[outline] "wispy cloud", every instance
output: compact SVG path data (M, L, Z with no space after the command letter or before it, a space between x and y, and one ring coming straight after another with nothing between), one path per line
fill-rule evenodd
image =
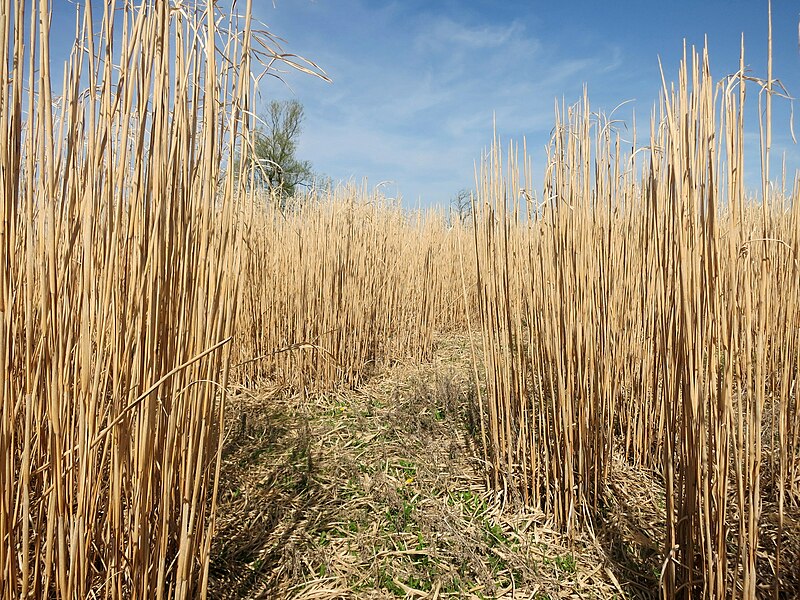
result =
M422 51L460 50L469 49L480 50L506 47L511 41L518 39L525 27L517 20L509 24L495 25L469 25L463 22L459 22L448 16L444 16L435 19L422 26L416 35L416 47Z
M502 136L528 137L529 147L539 151L546 143L553 124L554 101L574 102L581 97L584 84L588 84L593 106L609 111L625 99L641 99L621 112L624 118L635 107L640 115L647 116L661 86L655 53L643 57L622 40L626 35L606 36L607 27L587 25L583 30L560 21L561 10L540 16L520 1L504 12L493 2L475 2L471 11L454 2L343 0L319 3L285 2L272 13L275 31L286 37L289 47L318 61L335 80L332 86L305 78L290 77L296 95L306 106L307 122L299 150L320 170L336 178L368 176L373 181L394 179L407 199L441 203L460 188L472 184L474 162L492 139L494 120ZM285 89L271 88L269 95L291 95ZM544 155L534 155L534 163Z

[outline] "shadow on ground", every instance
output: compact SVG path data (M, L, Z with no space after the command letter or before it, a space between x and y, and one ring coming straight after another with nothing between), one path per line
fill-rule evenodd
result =
M324 493L315 480L315 462L311 446L308 421L294 403L288 403L279 393L271 397L262 393L257 398L245 391L232 399L234 421L229 423L229 437L223 449L223 465L220 480L218 517L210 567L209 597L218 599L259 598L275 598L278 582L293 574L284 572L294 567L299 568L297 548L312 534L308 532L325 524L318 519L325 513L319 508L328 501Z
M475 385L467 337L445 338L430 363L397 364L377 374L358 389L333 391L308 397L290 396L261 388L256 392L244 391L232 398L220 485L217 533L213 544L209 588L211 599L231 600L265 598L307 600L410 598L528 598L532 599L642 597L635 592L652 584L655 579L625 571L641 557L639 548L625 545L625 534L632 526L619 520L594 541L585 535L569 539L556 529L547 514L515 505L486 490Z
M597 538L604 552L610 572L616 579L626 599L655 600L660 597L660 579L663 560L662 550L665 536L664 512L665 508L663 487L655 475L633 467L625 462L621 457L615 457L609 484L602 500L603 504L596 529Z

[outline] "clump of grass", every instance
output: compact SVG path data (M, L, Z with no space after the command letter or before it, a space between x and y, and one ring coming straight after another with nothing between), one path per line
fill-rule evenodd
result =
M51 18L47 3L12 2L0 13L0 128L6 141L0 148L0 244L4 259L0 274L0 448L0 594L4 597L122 598L203 597L206 591L222 440L221 418L224 411L232 337L236 332L239 269L243 250L240 220L249 199L233 166L236 153L247 156L254 64L258 56L281 60L268 35L254 31L249 15L226 18L212 4L185 2L103 3L100 16L91 2L75 12L75 43L65 66L60 94L49 49Z
M800 434L795 389L798 360L798 263L800 200L797 189L778 193L769 178L769 103L777 91L771 71L761 85L767 107L763 133L763 186L758 202L747 201L743 179L745 67L719 87L712 81L706 52L685 54L676 86L665 87L650 126L650 143L638 147L633 127L633 150L627 155L613 123L592 112L587 94L577 106L557 110L541 204L520 201L531 188L530 168L512 144L506 159L497 142L479 169L475 235L487 399L485 444L493 487L546 511L566 530L601 519L614 455L658 474L664 491L660 583L664 596L755 597L759 585L788 592L792 579L792 542L784 542L788 508L800 500ZM777 544L765 539L764 512L774 513Z
M472 290L465 295L459 259L459 247L468 247L468 228L458 223L448 230L443 216L437 211L408 213L399 202L367 189L365 185L313 191L296 201L293 208L283 209L267 202L249 217L245 234L248 251L243 266L242 291L243 295L241 361L234 372L246 382L266 377L297 389L305 387L328 388L335 385L356 386L382 363L405 357L425 358L431 354L433 332L464 328L466 311L475 308Z

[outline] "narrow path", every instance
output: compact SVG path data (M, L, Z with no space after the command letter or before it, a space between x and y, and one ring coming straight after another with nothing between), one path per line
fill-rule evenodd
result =
M398 364L375 376L359 390L332 392L311 397L287 396L278 390L243 391L232 399L220 495L219 525L212 559L211 598L263 598L333 599L342 598L610 598L622 596L597 542L584 539L569 541L551 529L544 515L499 506L485 490L480 462L479 432L468 337L450 336L438 339L435 356L429 364Z

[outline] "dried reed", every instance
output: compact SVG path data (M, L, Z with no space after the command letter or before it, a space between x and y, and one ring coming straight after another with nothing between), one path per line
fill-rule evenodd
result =
M257 50L249 16L224 20L212 4L106 2L98 20L91 1L75 14L76 41L64 70L61 95L55 93L49 44L51 16L48 2L3 2L0 8L0 129L8 140L0 146L2 266L0 270L0 405L0 595L5 598L28 597L188 598L205 595L215 504L230 343L234 328L241 240L237 223L242 192L236 188L234 173L223 172L246 133L251 92L251 55Z
M493 485L549 512L565 530L601 520L612 455L620 453L631 463L659 473L665 490L662 589L664 597L753 598L767 590L788 593L781 562L785 509L800 502L800 429L796 392L800 311L798 297L799 196L777 191L769 178L769 101L774 92L771 69L762 87L767 105L763 134L763 182L760 202L747 201L743 182L745 69L716 86L710 75L707 53L684 55L677 85L667 87L650 123L650 144L633 147L628 154L611 122L591 112L587 96L576 107L557 109L541 206L521 205L522 189L531 189L529 166L520 173L518 149L512 146L505 161L497 141L479 169L475 237L488 400L486 441ZM766 505L777 524L769 553L762 537Z
M308 386L356 385L380 362L402 357L424 358L431 350L433 332L465 328L465 307L474 308L472 278L465 297L458 258L460 245L468 247L469 231L458 222L448 228L442 215L435 211L408 213L398 203L371 192L363 185L316 192L302 199L295 210L282 211L268 201L249 218L245 237L248 249L242 274L243 305L237 376L248 382L263 376L297 388Z

